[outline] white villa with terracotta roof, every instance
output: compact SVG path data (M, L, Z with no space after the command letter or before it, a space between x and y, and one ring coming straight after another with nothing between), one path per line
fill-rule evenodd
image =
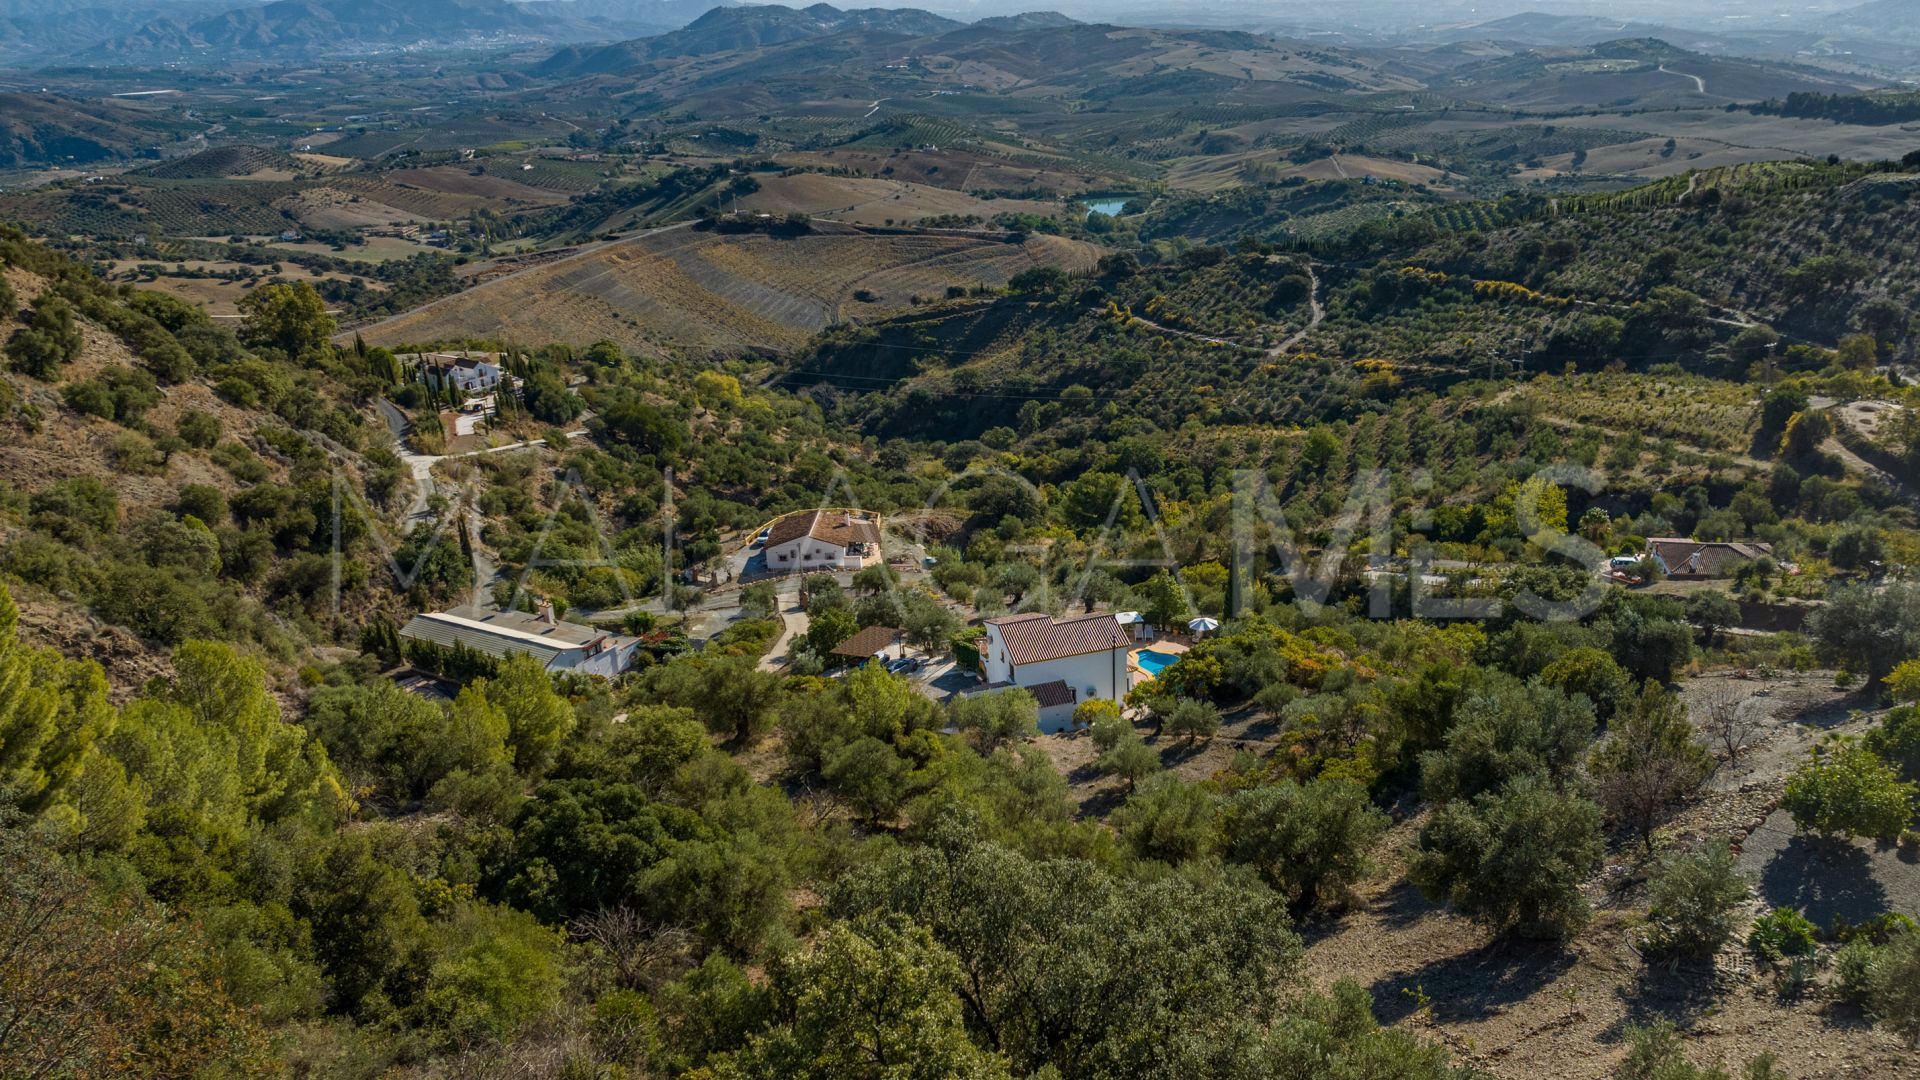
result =
M1037 611L985 621L987 636L982 658L989 690L1016 687L1028 690L1040 704L1040 729L1049 733L1069 728L1072 714L1080 702L1096 698L1120 701L1130 687L1129 652L1135 646L1111 612L1056 621Z
M771 524L764 550L765 566L771 571L857 570L880 557L880 529L877 522L843 510L800 511L783 517Z

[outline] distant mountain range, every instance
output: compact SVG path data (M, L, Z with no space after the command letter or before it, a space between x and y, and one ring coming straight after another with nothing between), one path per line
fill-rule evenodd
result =
M1731 18L1700 12L1675 12L1676 26L1579 14L1529 12L1498 18L1402 31L1397 38L1413 43L1482 41L1533 46L1594 45L1619 39L1656 38L1695 51L1721 56L1740 56L1818 64L1842 70L1920 71L1920 0L1874 0L1833 13L1799 15L1792 18Z
M218 14L232 8L234 0L81 0L72 6L47 2L0 2L0 66L69 58L109 39L133 33L150 22L166 18L192 20Z
M286 0L236 4L234 0L81 0L83 6L51 12L40 0L0 0L0 66L75 62L110 65L249 59L308 59L546 44L570 44L550 61L550 71L582 74L629 69L648 60L756 49L840 33L859 32L921 37L961 28L969 24L914 8L841 10L823 3L801 9L776 5L716 5L714 0ZM1055 12L1035 12L983 18L977 26L1009 32L1075 25L1075 20Z
M0 0L0 67L51 64L136 65L238 59L302 61L395 53L562 46L536 73L559 77L622 73L669 59L765 49L805 40L851 34L929 37L962 29L1016 33L1084 25L1054 11L994 15L968 23L937 11L902 8L841 9L823 3L804 8L707 0L272 0L78 0L64 8L55 0ZM1356 47L1488 43L1510 47L1587 46L1625 38L1658 38L1695 52L1816 63L1844 71L1920 72L1920 0L1873 0L1841 11L1765 20L1675 11L1675 26L1585 14L1531 12L1356 35L1256 20L1267 32ZM1246 6L1226 3L1218 9L1178 11L1173 21L1224 27ZM1166 20L1128 8L1136 25L1160 25ZM1326 14L1324 3L1291 12L1300 18ZM962 0L937 0L943 12L972 6ZM1461 6L1441 4L1427 18L1460 12ZM1007 12L1003 0L990 0L979 10Z
M287 55L316 56L497 43L592 40L625 28L602 19L578 18L552 10L559 5L514 3L509 0L277 0L260 6L237 8L199 19L170 17L153 20L131 33L102 42L82 56L90 60L206 56Z
M823 3L800 9L774 5L713 8L681 29L663 35L597 47L573 47L560 50L535 71L551 78L628 72L650 61L759 49L832 34L858 32L923 37L963 28L966 24L916 9L878 9L842 10ZM1041 18L1072 24L1065 16L1048 15Z

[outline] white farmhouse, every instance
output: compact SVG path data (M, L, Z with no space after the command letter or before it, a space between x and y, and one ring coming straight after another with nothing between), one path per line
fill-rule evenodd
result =
M770 526L764 550L765 566L772 571L858 570L880 556L880 529L875 521L838 510L799 511L778 519Z
M1008 687L1025 688L1040 704L1040 728L1047 732L1065 730L1078 703L1095 698L1121 700L1130 684L1128 651L1133 647L1124 629L1110 612L1056 621L1043 613L1027 613L986 621L987 638L981 656L990 690Z
M414 616L400 631L401 637L450 649L455 643L491 656L503 657L517 653L530 655L550 671L573 671L606 677L616 676L631 668L640 640L557 619L550 603L537 615L464 606L441 612L423 612Z
M488 391L500 385L505 375L504 370L489 358L468 354L429 353L421 355L419 359L423 380L437 389L451 388L466 394Z

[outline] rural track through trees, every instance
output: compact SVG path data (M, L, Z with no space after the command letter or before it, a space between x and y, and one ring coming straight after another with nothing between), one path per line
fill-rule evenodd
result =
M1310 312L1309 322L1302 328L1274 347L1268 354L1271 359L1279 359L1301 343L1307 336L1325 320L1325 309L1319 298L1321 283L1311 262L1306 267L1310 282L1309 298Z
M1667 67L1663 64L1657 68L1660 72L1689 79L1694 82L1698 93L1702 95L1707 95L1707 86L1703 77L1674 70Z

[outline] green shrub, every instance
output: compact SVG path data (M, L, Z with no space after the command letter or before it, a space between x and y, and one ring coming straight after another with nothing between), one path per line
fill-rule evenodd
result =
M1837 950L1834 956L1837 993L1841 1000L1849 1004L1861 1007L1867 1006L1872 992L1872 972L1882 950L1866 937L1856 937Z
M1909 931L1898 935L1880 950L1867 975L1869 1009L1876 1021L1889 1027L1907 1039L1910 1045L1920 1045L1920 932Z
M51 381L57 377L61 366L79 357L84 340L70 304L57 296L43 295L35 304L25 327L15 333L5 349L15 369L42 380Z
M213 460L237 480L248 483L258 483L267 479L271 472L266 463L245 446L232 440L215 446L211 456Z
M114 419L115 407L111 391L99 382L90 380L68 384L62 391L62 396L67 406L77 412L109 420Z
M136 431L127 430L116 433L108 443L108 454L115 466L124 472L136 474L149 474L164 471L164 465L152 440Z
M1687 1061L1677 1030L1670 1020L1661 1019L1648 1026L1628 1025L1625 1034L1629 1049L1627 1058L1615 1076L1616 1080L1731 1080L1730 1073L1718 1066L1702 1068ZM1774 1080L1778 1077L1772 1053L1763 1053L1748 1061L1741 1074L1744 1080Z
M199 449L211 449L218 442L221 431L220 420L213 414L197 410L186 410L176 422L176 432L187 445Z
M1672 855L1663 860L1649 884L1650 918L1655 925L1648 941L1655 953L1701 958L1712 956L1732 935L1741 909L1751 894L1751 883L1736 869L1736 858L1724 839L1697 853Z
M1372 805L1364 788L1352 783L1323 777L1304 786L1290 781L1235 792L1227 801L1223 818L1226 860L1250 865L1299 912L1311 911L1326 900L1339 898L1367 871L1369 851L1389 824L1386 815Z
M1184 737L1190 741L1196 738L1211 738L1218 730L1221 721L1219 709L1211 702L1195 698L1182 697L1176 700L1164 719L1167 735Z
M238 377L228 377L219 381L215 387L215 393L224 400L238 407L249 408L256 406L259 402L259 392L252 383Z
M1843 744L1824 753L1816 749L1811 760L1789 780L1782 802L1800 830L1815 832L1830 838L1861 836L1891 839L1898 836L1912 821L1916 784L1901 782L1894 771L1865 746Z
M1794 957L1809 957L1815 954L1818 928L1795 909L1780 907L1774 909L1755 923L1748 936L1748 945L1764 960L1775 963Z
M1829 935L1833 940L1845 943L1864 938L1877 945L1886 943L1899 934L1914 930L1916 926L1914 919L1900 912L1888 911L1872 917L1858 924L1851 924L1843 917L1837 919Z
M1600 808L1589 800L1557 790L1540 777L1527 775L1498 792L1446 804L1422 830L1409 867L1409 878L1426 894L1499 931L1514 930L1532 937L1564 936L1584 924L1589 911L1579 887L1605 854Z

